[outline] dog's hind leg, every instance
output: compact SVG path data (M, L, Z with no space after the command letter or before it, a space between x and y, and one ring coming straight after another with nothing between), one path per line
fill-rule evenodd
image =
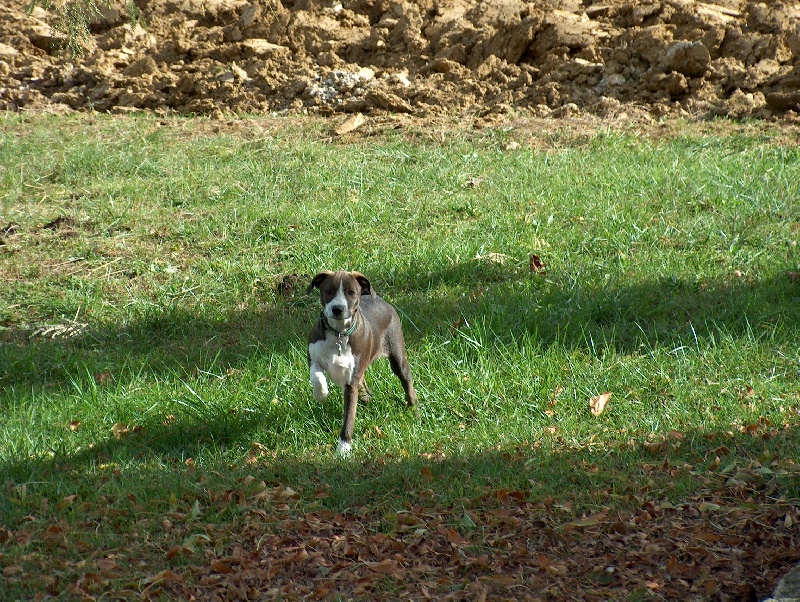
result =
M371 400L372 396L372 392L368 386L365 379L363 380L359 388L359 401L363 403L367 403Z
M404 390L407 407L414 408L419 416L417 393L414 388L413 381L410 368L404 354L400 353L390 353L389 358L391 368L393 372L400 380Z

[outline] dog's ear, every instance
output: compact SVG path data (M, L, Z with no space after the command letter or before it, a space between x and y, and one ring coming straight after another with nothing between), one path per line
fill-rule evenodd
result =
M307 294L312 293L314 288L319 288L324 280L334 273L330 271L322 271L315 276L310 284L307 289Z
M369 294L373 299L376 295L376 293L372 287L368 278L359 272L351 272L351 276L353 276L361 287L361 294Z

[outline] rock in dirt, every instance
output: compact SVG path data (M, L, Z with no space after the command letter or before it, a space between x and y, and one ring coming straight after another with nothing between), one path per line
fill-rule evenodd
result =
M355 130L365 123L365 118L363 114L359 113L354 114L349 116L334 129L334 134L341 136Z
M678 72L689 77L698 77L703 75L708 68L711 61L711 56L705 45L699 41L692 42L686 41L678 41L669 45L663 55L662 64L666 70Z

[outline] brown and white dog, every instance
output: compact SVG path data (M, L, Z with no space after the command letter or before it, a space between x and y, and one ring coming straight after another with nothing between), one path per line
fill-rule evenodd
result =
M314 398L322 403L328 396L328 386L325 373L342 389L344 402L343 422L336 453L343 457L350 453L359 392L360 387L366 390L364 374L372 361L380 357L388 357L393 372L400 380L404 389L407 406L416 408L417 398L410 369L406 359L404 339L399 316L394 308L376 294L368 279L362 273L341 271L323 271L316 275L307 289L308 294L318 287L323 309L308 338L308 357L310 377Z

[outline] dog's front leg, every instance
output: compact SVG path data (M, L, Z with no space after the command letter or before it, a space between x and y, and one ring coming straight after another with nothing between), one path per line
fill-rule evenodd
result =
M336 452L338 456L345 457L349 455L352 448L352 439L354 428L354 423L357 409L359 384L358 382L353 382L343 387L344 408L342 428L340 434Z
M313 390L313 397L319 402L325 402L329 393L327 380L321 365L314 361L309 362L310 380Z

